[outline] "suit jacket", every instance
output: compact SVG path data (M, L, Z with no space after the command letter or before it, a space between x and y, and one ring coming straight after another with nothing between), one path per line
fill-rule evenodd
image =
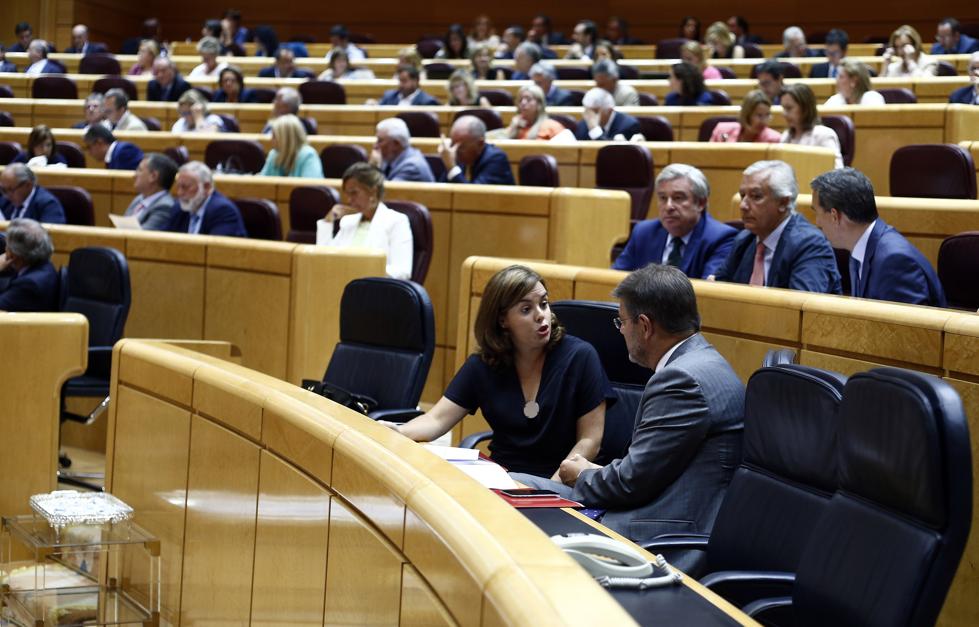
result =
M148 130L143 120L130 111L127 110L120 119L118 123L111 129L114 131L146 131Z
M143 208L138 217L140 225L143 230L165 230L171 219L171 213L174 208L175 202L174 198L169 193L165 193L160 196L151 204ZM124 215L133 215L138 205L142 200L143 195L137 195L126 210Z
M716 273L727 257L738 230L714 219L705 211L693 230L689 242L683 247L680 269L691 278L703 278ZM658 219L643 220L635 226L625 248L613 265L614 269L633 270L643 267L650 263L661 263L663 253L669 242L670 235Z
M975 88L970 84L955 90L950 94L949 103L971 104L975 104Z
M895 229L878 218L868 240L860 275L860 280L855 290L855 296L882 300L942 307L946 305L944 293L938 277L927 259Z
M979 40L960 32L960 38L957 47L951 50L947 50L939 43L933 43L931 50L931 54L969 54L979 50Z
M794 213L783 231L773 256L765 286L816 292L836 294L841 294L841 281L832 247L821 231L811 224L800 214ZM717 280L748 284L752 274L757 237L746 229L736 236L730 254L716 276Z
M390 277L400 279L410 279L413 267L413 237L407 216L399 212L387 208L383 203L379 203L369 227L364 245L369 248L380 249L386 253L386 274ZM323 219L317 221L316 245L344 247L351 246L363 216L360 212L342 216L336 236L333 232L334 224Z
M24 214L20 217L32 219L39 222L57 224L65 224L66 220L64 210L60 202L49 192L42 187L38 186L34 195ZM15 208L7 198L3 197L0 201L0 210L6 220L12 219Z
M633 135L642 133L641 132L638 120L632 116L621 112L616 111L611 121L609 130L603 129L603 134L595 139L603 142L613 140L615 136L620 134L624 136L626 140L630 139ZM575 135L578 140L591 140L586 122L583 120L579 121L575 130Z
M246 88L239 94L239 103L255 103L256 101L255 89ZM220 103L227 102L227 95L220 87L214 94L211 102Z
M448 172L443 175L441 182L483 184L516 185L508 158L505 152L491 144L485 144L483 150L477 159L469 168L470 177L467 181L465 171L448 180Z
M566 90L553 86L552 87L546 98L546 104L549 106L573 106L572 95L568 90Z
M175 77L169 93L165 101L174 102L178 101L180 96L191 88L190 84L178 74ZM164 88L155 79L151 79L147 86L147 101L163 101Z
M682 343L671 356L665 367L649 379L642 394L631 442L625 456L599 469L584 469L575 483L572 498L590 507L608 509L601 523L640 544L667 533L710 533L728 483L741 460L745 387L727 362L699 332ZM685 570L696 564L696 558L687 554L673 563Z
M829 78L830 63L825 62L812 65L809 76L811 78Z
M208 201L197 211L203 211L204 215L199 233L203 235L220 235L236 237L248 237L239 209L227 198L215 190ZM190 213L182 210L176 202L171 211L170 220L165 231L188 233L190 225Z
M5 288L0 289L0 311L19 312L41 312L58 310L59 284L59 276L53 265L49 261L30 268L22 274L13 277Z
M419 89L411 99L410 104L414 106L420 106L437 105L440 103L434 97ZM385 92L379 104L382 105L399 105L398 89L393 89Z
M121 141L117 141L113 150L111 158L107 165L107 169L118 170L136 170L144 157L143 151L137 145L127 142Z
M17 68L15 64L9 61L5 60L0 64L0 72L6 72L8 73L17 72Z
M40 74L58 74L64 72L64 68L60 65L49 60L45 62ZM25 73L31 68L31 64L27 64L25 68Z
M393 181L435 182L434 176L429 165L424 156L418 149L408 146L396 159L385 166L384 171L386 180Z
M85 55L104 53L108 53L106 46L100 43L89 42L88 47L84 52ZM71 46L64 50L65 53L76 54L83 54L82 49Z
M290 76L286 77L277 77L280 78L291 78L312 79L315 77L314 73L308 70L296 67ZM269 65L271 66L264 67L260 70L258 76L268 78L276 78L274 65Z

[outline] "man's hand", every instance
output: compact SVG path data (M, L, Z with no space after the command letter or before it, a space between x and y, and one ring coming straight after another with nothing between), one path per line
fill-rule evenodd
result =
M379 149L375 146L370 152L369 161L368 159L369 164L375 167L380 168L382 163L382 157Z
M5 253L0 254L0 272L7 270L12 264L12 259Z
M600 114L596 111L589 108L585 108L583 112L583 118L586 123L589 130L591 130L599 126L600 122Z
M558 474L561 482L569 486L574 486L577 479L581 472L586 469L596 468L601 468L601 466L593 463L577 453L562 461L558 470Z
M457 165L456 158L456 153L457 147L451 144L449 140L443 135L440 143L438 147L438 153L442 159L444 165L447 171L449 171Z

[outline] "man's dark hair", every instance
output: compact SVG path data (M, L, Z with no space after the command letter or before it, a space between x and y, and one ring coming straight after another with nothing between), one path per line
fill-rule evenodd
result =
M843 29L831 29L825 38L824 45L837 44L845 53L847 49L849 41L848 34Z
M674 266L652 263L630 273L613 291L613 296L621 300L628 313L635 317L645 315L661 326L672 335L700 331L700 321L695 294L691 282L684 272Z
M83 137L83 142L88 143L98 141L102 141L109 145L115 141L115 138L111 130L102 124L93 124L88 127Z
M399 74L402 72L408 73L410 77L414 80L419 80L420 74L418 68L413 65L409 64L402 64L397 67L396 73Z
M583 25L585 34L589 35L592 43L596 42L598 38L598 29L597 25L594 21L585 19L578 22L578 24Z
M540 18L550 32L552 27L552 23L551 19L548 15L542 14L538 14L534 19Z
M231 20L237 23L241 23L241 14L240 10L234 9L227 9L224 14L224 18Z
M777 80L783 78L783 70L782 65L779 61L769 60L757 65L756 76L766 73L770 75Z
M342 24L337 24L332 27L329 33L331 37L337 37L343 39L349 39L349 32L346 26Z
M848 167L841 169L828 171L816 177L811 183L814 194L818 194L819 204L827 211L834 208L854 222L860 224L868 224L879 218L872 183L863 173L858 170Z
M522 26L516 25L509 25L505 30L512 32L513 36L517 38L521 42L526 41L526 32Z
M146 155L147 167L148 169L157 173L160 187L165 190L169 190L173 184L179 167L176 162L165 154L153 152Z
M943 24L947 24L949 26L953 33L960 33L961 25L957 19L953 17L946 17L939 22L939 26Z
M23 21L15 24L15 35L19 36L22 32L27 31L33 31L31 26L27 21Z
M220 39L222 33L222 29L220 20L216 19L207 19L204 24L204 28L210 36Z
M744 35L749 34L750 30L750 25L746 18L740 15L735 15L734 18L738 26L741 30Z

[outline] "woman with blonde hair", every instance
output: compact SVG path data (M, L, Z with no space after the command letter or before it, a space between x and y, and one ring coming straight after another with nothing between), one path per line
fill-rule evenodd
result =
M461 68L454 71L448 79L449 106L461 106L491 108L491 104L486 99L479 96L479 92L471 74L467 71Z
M814 94L809 86L803 83L794 83L784 87L780 101L788 129L780 136L780 143L827 147L835 152L835 168L843 168L843 163L839 139L836 133L828 127L822 125L819 117Z
M311 178L323 178L322 165L318 154L307 142L307 136L302 123L296 115L286 114L271 120L272 132L271 140L272 146L260 175L267 176L281 176Z
M172 127L171 132L175 133L192 132L225 132L224 123L220 117L209 112L207 100L196 89L190 89L180 96L178 100L178 112L180 117Z
M738 122L721 122L716 125L710 138L709 142L742 142L781 143L780 134L768 126L771 116L771 100L760 90L753 90L747 93L742 102Z
M859 105L867 105L876 106L885 104L884 98L879 92L871 90L871 84L869 72L865 64L852 58L843 58L840 64L836 80L837 88L837 93L832 96L825 102L825 106Z
M548 117L546 110L546 98L541 88L536 85L525 85L518 90L517 112L506 131L505 137L512 139L526 139L551 140L563 133L567 137L571 135L571 131L562 124Z
M149 39L145 39L140 42L137 57L137 61L128 72L130 76L146 74L147 75L152 75L152 70L153 64L160 51L159 46L156 41Z
M682 60L700 69L705 80L712 79L721 79L723 78L719 70L715 67L706 64L705 53L704 47L698 41L688 40L681 46L680 55Z
M398 61L397 66L406 65L412 65L419 71L419 80L426 80L427 76L425 71L423 59L416 46L411 45L400 49L397 56ZM397 79L397 70L393 78Z
M911 25L902 25L891 34L888 47L883 54L883 76L904 78L911 77L936 76L937 72L937 60L923 52L920 34Z
M745 49L740 45L736 44L736 39L724 22L717 21L711 24L706 31L705 42L713 51L712 57L717 59L726 58L735 58L739 59L745 57Z

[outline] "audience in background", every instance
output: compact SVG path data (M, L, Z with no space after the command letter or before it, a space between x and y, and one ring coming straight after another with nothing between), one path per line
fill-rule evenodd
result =
M942 287L929 261L896 230L878 216L873 186L868 178L858 170L847 168L827 172L816 177L811 184L813 192L812 203L816 226L820 228L834 248L850 251L849 270L852 296L941 307L946 304Z
M741 199L740 208L745 228L735 238L730 254L715 276L716 280L761 286L785 288L822 293L841 294L841 280L832 248L824 235L795 210L798 186L793 168L783 161L759 161L745 169L739 191Z
M478 117L466 115L456 119L451 128L449 140L443 137L438 150L446 170L442 182L481 184L516 185L506 152L485 142L486 126Z
M724 22L717 21L711 24L706 31L705 42L712 51L712 58L719 59L744 58L745 54L744 48L740 45L736 43L736 38L728 29Z
M57 311L59 307L59 274L50 261L54 250L52 242L46 230L36 220L26 218L12 220L6 231L6 250L0 257L0 273L11 273L10 280L0 287L0 311L15 312L36 312Z
M229 26L228 30L233 42L243 47L250 37L250 31L241 24L241 12L235 9L229 9L225 11L223 20Z
M603 434L606 408L617 400L594 348L588 343L566 334L550 308L546 284L540 275L525 266L510 266L494 274L483 291L473 330L479 350L468 357L440 399L430 411L402 425L382 423L415 441L430 441L447 432L468 414L480 409L493 431L490 457L511 471L557 479L561 461L574 456L590 461L598 454ZM524 399L523 406L514 406L514 399Z
M502 80L506 77L503 71L492 67L492 54L489 46L485 45L470 46L471 53L472 71L472 75L475 80Z
M837 106L853 104L880 106L885 104L884 98L879 92L872 90L869 71L866 65L856 59L844 59L840 65L836 80L837 92L826 101L825 106Z
M25 163L32 168L56 164L67 166L67 161L57 150L56 140L50 128L42 124L34 127L28 137L27 150L20 152L10 163Z
M712 96L706 88L701 71L695 65L684 62L671 65L669 80L671 92L666 95L665 106L708 106L713 104Z
M612 265L613 269L634 270L653 262L676 266L691 278L705 278L716 273L727 258L737 230L712 218L707 211L710 192L708 180L698 168L684 164L669 164L656 176L655 187L659 218L641 221L635 226L623 251Z
M128 108L129 99L125 91L119 88L112 88L106 92L103 102L103 110L105 117L104 123L113 131L147 131L147 126L139 117L131 113Z
M949 102L961 104L979 104L979 51L973 53L970 57L968 68L970 80L970 84L955 90L950 95Z
M514 70L511 80L528 80L531 67L542 59L542 52L539 46L530 42L524 42L517 47L514 53Z
M334 50L343 50L347 55L350 62L353 63L364 60L367 56L364 50L350 42L348 29L343 25L339 24L332 27L330 31L330 40L332 48L327 55L328 61Z
M263 128L262 133L271 133L271 122L275 119L283 115L290 114L298 116L299 108L302 103L302 98L298 91L291 87L281 87L277 91L272 104L272 115L270 119ZM304 127L309 135L310 129L304 119L303 121Z
M344 80L367 80L376 78L374 74L370 69L354 68L350 66L349 58L344 50L336 50L329 56L329 67L318 76L319 80L329 80L333 81Z
M530 71L530 76L533 81L545 94L547 104L551 106L573 106L573 95L568 91L557 87L554 83L557 79L557 72L553 65L545 62L541 62L534 65Z
M314 73L306 69L300 68L295 65L295 54L291 49L284 47L279 47L275 54L275 62L271 65L265 67L260 70L258 76L265 78L290 78L309 79L314 77Z
M180 117L171 128L171 132L175 133L194 132L198 133L213 132L223 132L225 128L222 119L218 116L209 112L207 100L197 90L191 89L183 94L178 101L178 112Z
M44 40L36 39L30 42L27 49L28 65L25 70L25 74L32 75L55 73L63 72L62 66L47 59L48 53L48 44Z
M575 26L572 37L574 42L566 54L565 58L572 59L593 59L595 54L595 45L598 39L598 31L597 26L592 20L582 20Z
M765 94L759 90L752 90L746 94L743 99L737 122L720 122L714 127L709 142L753 142L778 143L782 140L780 134L768 126L771 119L771 102Z
M640 106L638 93L635 88L620 81L618 68L614 61L608 60L599 60L592 66L591 72L597 86L609 92L613 97L616 106Z
M505 137L512 139L531 139L544 140L561 139L569 141L574 141L573 134L561 123L548 117L546 111L546 100L543 92L537 85L525 85L520 88L517 95L517 112L505 132Z
M414 66L408 65L400 65L397 69L398 88L386 91L378 104L385 105L407 106L411 105L420 106L439 104L437 100L419 88L420 79L418 70Z
M177 102L184 93L191 89L189 83L180 76L175 63L168 57L158 57L153 63L153 77L147 85L147 101Z
M501 38L501 42L495 53L495 58L502 59L513 59L517 47L526 40L526 34L521 26L511 25L505 29Z
M477 107L490 108L491 106L487 99L479 96L479 91L470 73L463 69L456 69L448 79L449 106L456 106Z
M176 178L175 197L177 201L171 212L170 220L165 229L172 232L207 235L220 235L238 237L248 237L239 210L231 201L215 189L211 170L203 162L191 161L179 167Z
M595 45L595 53L592 61L608 60L615 63L622 59L622 55L611 42L604 40L598 40Z
M641 135L640 125L637 119L629 115L614 110L615 103L611 94L603 89L596 87L588 91L583 98L582 104L583 108L582 119L576 126L575 135L578 140L630 140L636 135Z
M366 162L352 164L344 173L342 181L343 202L334 205L323 219L317 221L316 244L339 247L357 246L378 249L386 254L386 274L392 278L410 279L413 260L413 239L409 221L404 214L387 208L382 201L384 193L384 177L380 170Z
M153 72L153 67L156 59L159 55L159 46L154 40L146 39L140 42L137 54L137 62L128 70L128 75L135 76L145 74L150 76Z
M908 25L902 25L891 34L889 44L883 55L884 77L907 78L933 76L938 72L937 60L923 52L920 35L914 28Z
M104 125L96 124L88 127L83 137L84 144L89 155L98 163L104 163L106 168L112 170L135 170L143 158L143 151L133 143L117 140L111 130Z
M256 56L274 57L280 49L279 40L274 30L269 26L263 25L255 28L253 32L256 46Z
M958 20L948 16L938 23L936 34L936 40L931 49L931 54L968 54L979 50L979 40L960 32L961 26Z
M743 16L735 15L728 18L726 22L728 28L735 37L735 43L739 45L750 44L757 45L762 43L762 39L758 36L750 34L750 27L748 21Z
M443 39L442 47L438 50L435 56L440 59L469 59L469 51L468 40L461 24L456 23L450 25L446 34Z
M605 39L617 46L630 45L641 45L642 41L629 35L629 23L624 19L617 16L610 16L607 22L605 33Z
M256 102L256 95L253 89L245 88L244 77L240 69L234 65L226 65L220 72L218 81L219 87L213 97L213 102L220 103L252 103Z
M17 72L16 66L13 62L6 60L6 49L2 43L0 43L0 73Z
M65 53L88 55L88 54L105 53L107 52L105 45L97 43L90 43L89 38L88 27L83 24L78 24L73 27L71 32L72 40L72 46L65 49Z
M833 130L821 124L814 95L809 86L803 83L795 83L786 86L783 90L781 101L784 116L788 129L782 133L781 143L826 147L834 151L836 168L843 167L839 138Z
M783 87L783 70L780 62L771 60L761 63L757 68L756 76L758 83L758 87L771 101L774 106L780 104L781 95Z
M810 49L807 45L805 34L801 28L797 26L790 26L783 31L782 41L784 50L775 55L774 59L787 58L800 58L820 56L820 52Z
M413 66L418 73L421 80L425 80L427 77L424 66L424 61L416 46L408 46L399 50L397 58L399 68L404 65ZM393 78L398 79L397 68Z
M52 194L38 184L34 172L23 163L14 163L5 167L0 174L0 191L3 197L0 203L0 211L4 220L12 220L16 218L27 218L45 223L64 224L66 220L62 205Z
M481 14L476 17L474 21L473 28L470 32L468 39L468 48L472 50L480 46L484 46L490 49L494 49L500 44L500 39L496 34L491 20L487 15Z
M14 30L16 41L9 49L9 52L27 52L30 44L33 39L33 33L31 25L25 21L16 24Z
M704 80L723 79L721 72L715 67L706 64L704 46L698 42L693 40L688 40L681 46L680 53L681 60L694 66L700 69Z
M136 217L142 230L164 230L170 222L171 214L175 201L169 192L177 175L178 165L169 157L160 153L149 153L141 161L134 174L133 186L137 194L123 215Z
M699 41L701 28L700 22L698 18L691 16L686 16L681 19L679 28L678 37L688 39L688 40Z
M189 74L189 78L217 77L219 73L226 65L225 63L218 64L217 58L221 51L219 41L213 37L204 37L197 43L197 49L203 62L193 68Z
M376 143L370 154L369 163L382 171L386 180L393 181L434 182L435 178L427 161L420 151L410 145L411 137L407 124L399 118L387 118L376 124Z
M838 74L841 62L845 57L847 53L849 39L847 33L840 29L831 29L827 35L824 42L826 62L818 63L812 65L809 73L810 78L836 78Z
M561 33L553 30L551 19L548 15L539 14L533 18L531 28L528 34L528 39L545 48L556 45L565 45L571 42Z
M104 106L104 96L102 93L94 92L87 96L84 102L84 120L76 123L71 127L77 129L88 129L91 125L102 124L106 119L106 114Z
M324 178L322 164L317 151L308 144L305 130L302 123L296 115L287 114L275 118L271 123L271 149L260 175L267 176L281 176L311 178Z

